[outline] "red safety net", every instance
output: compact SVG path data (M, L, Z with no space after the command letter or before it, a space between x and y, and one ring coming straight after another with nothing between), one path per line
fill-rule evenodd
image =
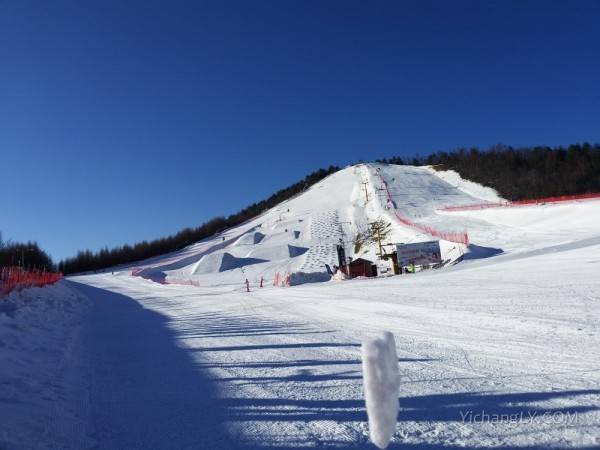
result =
M36 270L28 271L18 267L2 267L0 270L0 293L4 295L9 293L14 290L20 290L29 287L41 287L50 284L52 284L63 278L63 274Z
M570 202L594 200L600 200L600 193L585 193L587 194L568 195L525 200L513 201L492 202L458 206L445 206L439 209L445 211L454 211L477 210L491 208L512 207L549 204L555 203Z
M273 286L280 287L289 287L290 285L291 276L289 272L284 273L276 272L274 276L273 285Z

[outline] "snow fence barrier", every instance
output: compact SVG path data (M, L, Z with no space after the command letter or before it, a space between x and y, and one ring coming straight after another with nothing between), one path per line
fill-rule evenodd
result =
M19 290L30 287L42 287L49 284L53 284L63 278L63 274L36 270L32 270L28 271L18 267L4 267L0 269L0 294L4 295L8 294L14 290Z
M377 447L384 449L388 446L395 431L399 409L398 395L400 383L398 361L393 333L385 331L374 337L363 340L361 351L362 357L363 381L370 436L371 440Z
M276 272L274 276L273 285L273 286L278 287L289 287L290 285L290 279L291 277L289 273L284 273Z
M389 190L387 181L383 177L377 169L375 173L380 180L384 188L382 189L386 192L387 200L387 204L394 208L394 215L401 224L417 229L431 236L457 243L468 245L469 243L469 237L467 232L450 232L438 230L430 226L415 222L409 219L402 217L396 210L396 205L392 198L391 194Z
M458 206L445 206L438 209L441 211L457 211L478 210L492 208L512 207L538 205L559 203L566 202L572 202L594 200L600 200L600 193L585 193L587 194L569 195L560 196L514 201L491 202Z

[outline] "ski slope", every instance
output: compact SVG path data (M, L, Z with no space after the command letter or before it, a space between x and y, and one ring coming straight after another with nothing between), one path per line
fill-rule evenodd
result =
M347 256L377 261L377 246L364 247L355 255L352 242L357 233L366 230L371 222L383 218L393 226L385 243L407 243L439 239L432 235L398 221L397 215L415 224L448 233L468 233L470 245L447 243L452 258L477 259L501 254L508 256L575 242L597 236L600 202L556 204L526 207L453 212L441 211L443 207L502 200L495 191L463 179L454 171L436 171L431 168L374 164L361 164L349 167L329 176L306 191L251 220L172 254L152 259L134 266L144 278L166 283L191 283L202 286L242 285L247 278L254 285L262 279L272 281L276 273L297 274L300 281L322 281L327 279L325 264L337 266L336 244L343 240ZM117 275L130 276L133 266L117 269ZM382 180L386 182L393 203L387 201Z
M470 263L443 270L395 278L306 285L285 289L269 287L246 293L233 287L198 288L158 284L136 278L105 275L77 277L75 289L88 296L104 313L94 343L110 349L91 352L101 359L100 368L90 366L100 388L90 395L103 420L97 432L98 448L183 448L190 438L210 427L218 441L229 439L224 447L201 440L210 448L370 448L362 388L360 340L384 329L395 333L401 375L399 423L390 448L594 448L600 444L600 357L597 351L600 340L600 280L593 276L599 263L599 242L593 245L485 264ZM508 417L502 422L467 420L462 417L484 413ZM187 388L198 410L185 401ZM209 407L198 388L213 398ZM148 423L161 423L160 428L148 430ZM221 419L205 416L206 407ZM184 362L186 370L169 368ZM163 414L171 418L166 424L161 421ZM142 367L129 372L131 364Z
M0 356L11 356L11 368L0 364L0 402L15 405L4 417L0 448L53 448L53 442L61 442L60 448L121 449L223 448L228 449L376 448L370 443L362 386L360 341L385 330L394 333L400 373L398 424L389 448L415 449L496 448L598 448L600 444L600 254L600 201L441 213L440 207L497 200L495 192L460 178L457 174L418 167L360 164L335 173L303 193L244 224L175 253L100 274L72 277L57 286L62 296L80 300L87 319L77 321L78 332L45 345L49 355L68 355L80 376L43 376L44 370L29 370L32 383L16 384L10 372L31 362L18 351L31 333L43 343L48 332L41 324L27 326L22 313L0 318L0 339L11 347L0 346ZM461 263L441 269L387 278L310 283L288 288L274 287L269 283L276 272L323 274L325 264L335 263L335 244L381 216L394 224L390 241L409 242L432 239L420 230L395 221L396 213L414 222L446 231L467 231L471 242ZM54 395L57 419L44 419L42 427L29 429L27 401L47 389L51 392L76 392L82 395ZM391 206L381 194L381 178L385 179L396 203ZM60 295L45 300L62 312ZM248 277L252 292L246 293L242 282ZM72 320L55 313L56 324ZM365 257L374 258L375 248L368 248ZM130 276L134 266L145 276ZM261 276L268 280L263 288L257 287ZM196 282L197 286L161 283Z
M229 229L220 234L165 257L155 258L137 266L142 277L161 282L192 281L203 286L241 284L246 279L256 283L262 278L272 280L275 273L298 273L308 280L323 280L326 273L326 266L338 265L336 247L342 238L348 256L376 260L376 246L362 248L357 255L353 250L353 240L357 233L366 230L371 222L382 218L392 223L392 230L385 243L427 241L433 237L417 229L403 225L396 220L396 212L421 223L440 227L448 231L460 231L483 226L479 220L438 214L437 208L448 204L455 205L477 202L490 197L499 198L494 192L458 187L446 181L433 170L421 167L362 164L346 168L328 177L304 192L240 226ZM394 207L387 205L382 195L381 175L389 182L396 200ZM132 267L126 267L119 273L129 275ZM457 246L457 257L467 250Z

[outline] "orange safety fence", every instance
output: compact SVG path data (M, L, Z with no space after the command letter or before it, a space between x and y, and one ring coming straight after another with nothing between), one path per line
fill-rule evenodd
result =
M30 287L41 287L49 284L53 284L63 278L63 274L36 270L25 270L19 267L2 267L0 270L0 294L7 294L14 290L19 290Z
M394 214L397 220L404 225L417 229L429 235L452 242L461 243L467 245L469 244L469 238L468 233L462 231L460 232L451 232L438 230L430 226L415 222L409 219L402 217L396 210L395 202L392 200L392 196L389 190L387 182L377 170L375 172L382 184L387 195L387 202L394 210Z
M290 286L291 274L288 272L284 273L276 272L274 278L273 282L273 286L278 287L288 287Z
M477 210L491 208L513 207L549 204L567 202L572 202L592 200L600 200L600 193L585 193L587 194L568 195L525 200L511 201L491 202L467 205L455 206L445 206L438 209L442 211L456 211Z

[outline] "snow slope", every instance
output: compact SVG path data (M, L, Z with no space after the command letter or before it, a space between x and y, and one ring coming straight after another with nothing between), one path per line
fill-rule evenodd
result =
M43 289L34 309L18 319L0 313L0 355L11 364L0 367L1 448L181 449L186 448L267 449L311 448L371 448L363 394L360 341L385 330L395 335L400 372L400 414L390 448L416 449L495 448L598 448L600 444L600 246L600 201L442 213L440 207L491 199L489 191L427 168L365 164L346 168L251 221L180 251L137 264L147 278L131 276L130 269L71 278L58 286L64 293ZM276 271L322 273L324 263L335 263L335 245L343 234L346 240L372 220L385 216L394 223L391 240L405 242L432 239L421 231L394 221L395 214L444 231L468 231L471 243L462 263L439 270L386 278L307 284L290 288L257 287L261 275L269 282ZM58 423L50 420L49 400L65 410ZM379 195L383 176L393 194L394 206ZM73 382L73 374L81 373L84 367L90 384ZM60 313L63 295L69 300L73 313ZM20 328L29 328L39 339L34 346ZM198 287L151 281L196 281ZM80 330L81 339L67 337L71 329ZM252 291L246 294L242 282L248 277ZM38 367L56 367L47 373ZM67 348L85 349L72 354ZM74 395L87 401L73 402Z
M326 265L337 264L336 244L343 239L348 256L377 260L375 245L362 249L354 255L352 242L357 233L367 229L369 222L382 218L392 223L392 230L385 243L414 242L436 239L420 229L398 222L396 215L423 226L450 233L468 232L471 245L467 250L461 244L451 244L453 257L459 257L465 252L467 260L502 254L506 255L531 251L597 236L597 221L600 216L600 201L555 205L454 212L440 211L442 207L501 200L494 191L463 179L454 171L436 171L429 167L359 164L344 169L328 177L301 194L277 206L252 220L172 254L138 264L142 276L159 282L186 283L192 282L203 286L242 285L246 279L257 284L260 279L273 280L276 273L301 273L296 279L322 280ZM381 179L386 181L393 203L388 203ZM123 276L130 276L131 266L118 272ZM578 216L575 221L569 219L574 214Z
M462 178L459 173L453 170L439 170L429 167L428 169L434 173L434 175L440 178L446 182L454 186L454 187L472 197L478 198L487 202L495 203L500 202L505 200L493 189Z
M60 282L55 285L42 288L31 288L21 292L12 292L8 297L0 298L0 449L83 449L92 447L94 441L89 437L90 427L87 378L83 344L84 320L89 304L87 300L68 287L66 282Z
M473 262L443 270L383 279L305 285L287 289L268 287L245 293L233 286L200 287L161 285L137 278L106 275L79 277L76 281L98 289L92 300L110 316L125 317L117 328L108 321L99 321L98 342L112 335L112 351L101 352L100 368L94 368L100 389L90 395L104 422L96 437L100 448L114 448L118 442L141 442L137 448L184 448L192 429L210 426L218 439L232 439L226 448L295 448L299 447L370 448L362 387L360 341L381 329L394 332L401 373L399 422L390 448L596 448L600 443L600 306L600 280L597 276L600 242L590 245L517 258L498 258L496 263ZM188 388L192 399L196 398L198 385L209 394L218 424L183 402L174 401ZM142 370L149 371L142 386L134 381ZM169 369L179 358L186 363L183 369ZM129 369L108 370L130 360ZM482 413L505 419L476 419ZM161 327L144 317L153 314ZM160 430L148 426L148 422L161 423ZM123 305L131 304L129 314L123 315ZM162 435L177 436L167 443ZM166 423L159 421L162 416L173 418Z
M433 238L428 234L400 223L395 218L396 211L408 219L449 231L473 231L483 228L486 232L488 224L474 218L437 213L437 208L446 205L461 205L491 198L490 190L462 180L455 174L449 184L447 173L440 173L424 167L360 164L342 170L328 177L301 194L281 204L250 221L175 253L143 262L137 266L143 277L157 281L177 282L193 280L197 284L208 286L240 284L247 278L256 283L261 277L272 280L276 272L289 273L324 274L326 270L325 265L337 264L336 244L343 239L348 256L376 260L376 246L361 249L360 254L354 254L352 242L356 234L367 229L369 222L384 218L392 223L392 231L386 243L425 241ZM380 175L388 182L394 198L394 206L390 208L382 196ZM121 270L122 275L129 275L131 267Z

